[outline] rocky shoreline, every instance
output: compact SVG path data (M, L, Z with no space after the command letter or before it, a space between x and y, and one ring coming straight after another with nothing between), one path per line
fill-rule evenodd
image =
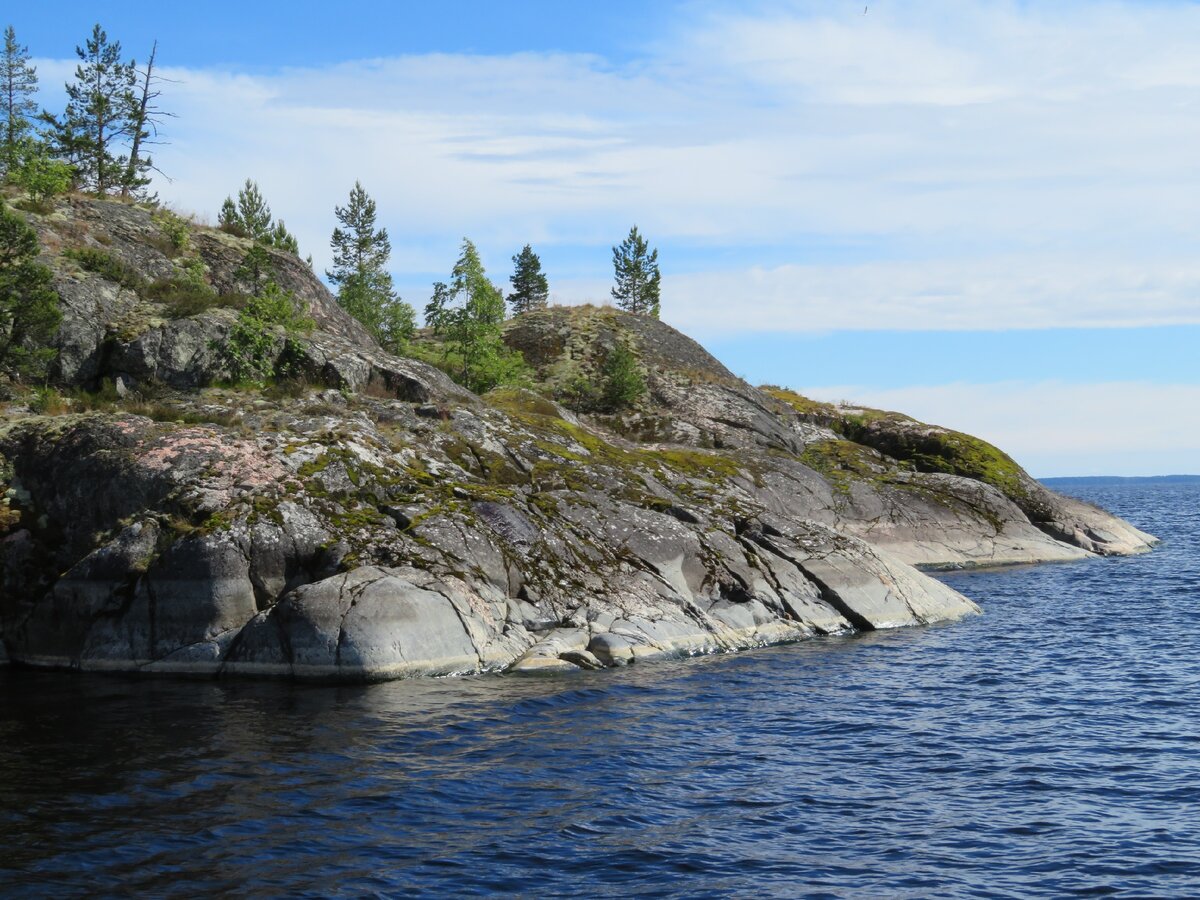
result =
M896 414L819 404L779 388L756 389L736 378L694 342L656 320L593 307L550 308L512 319L505 338L533 367L532 384L475 397L433 366L384 354L298 259L278 253L284 286L302 299L316 325L299 350L303 380L286 390L248 391L224 387L219 349L233 318L221 305L183 315L140 291L79 267L66 249L101 249L145 280L168 277L178 266L149 211L110 202L67 200L46 215L30 214L64 309L56 379L80 392L64 409L33 413L28 395L11 394L0 431L6 505L0 545L0 662L94 671L364 680L453 673L602 668L661 656L733 650L815 636L954 620L978 611L976 604L916 567L964 567L1068 560L1145 552L1155 540L1106 512L1047 490L987 443ZM615 415L572 408L570 386L590 377L617 341L635 349L649 389L644 403ZM245 241L197 227L190 242L215 290L228 289Z

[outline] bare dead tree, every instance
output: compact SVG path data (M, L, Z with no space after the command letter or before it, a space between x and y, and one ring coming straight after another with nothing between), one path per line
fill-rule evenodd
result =
M170 81L155 73L157 50L156 40L145 68L137 70L139 91L130 115L131 144L126 173L121 195L126 198L134 190L148 184L149 180L145 173L153 171L165 176L154 164L148 155L142 156L147 145L159 145L159 130L165 118L174 118L175 114L163 110L156 102L162 93L158 85Z

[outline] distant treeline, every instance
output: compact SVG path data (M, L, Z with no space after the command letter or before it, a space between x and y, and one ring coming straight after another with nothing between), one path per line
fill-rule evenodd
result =
M1181 475L1172 475L1135 477L1117 476L1089 476L1045 478L1039 479L1041 483L1049 487L1090 486L1100 486L1124 484L1149 483L1200 483L1200 475Z

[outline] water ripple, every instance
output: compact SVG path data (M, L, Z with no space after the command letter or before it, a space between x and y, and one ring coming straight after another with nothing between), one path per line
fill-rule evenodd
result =
M944 576L983 604L987 615L958 625L865 635L597 673L531 678L486 677L333 688L280 684L144 681L12 671L0 674L0 894L62 897L102 894L297 896L496 895L859 897L1187 896L1200 894L1200 670L1198 488L1189 485L1099 489L1087 496L1167 539L1160 551L1142 558Z

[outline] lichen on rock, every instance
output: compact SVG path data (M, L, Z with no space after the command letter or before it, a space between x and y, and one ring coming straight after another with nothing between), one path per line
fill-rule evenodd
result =
M5 503L0 520L0 645L14 662L81 669L356 680L500 670L535 672L626 665L657 656L717 652L835 633L951 620L978 611L974 603L915 567L999 564L1141 552L1154 540L1105 512L1046 491L1000 451L974 438L894 414L816 403L781 389L757 389L734 376L694 342L663 323L605 308L549 308L510 321L505 337L532 368L530 382L476 398L431 364L387 354L341 310L303 261L279 254L280 277L316 324L303 340L295 378L258 391L227 385L219 351L236 306L180 310L144 286L177 276L186 253L214 297L234 297L245 241L194 225L180 248L148 210L119 203L73 199L32 217L65 309L57 375L66 412L35 416L17 391L0 430ZM647 389L635 404L616 411L595 408L575 387L598 373L615 345L634 349ZM118 282L76 264L71 248L101 249L134 274Z

